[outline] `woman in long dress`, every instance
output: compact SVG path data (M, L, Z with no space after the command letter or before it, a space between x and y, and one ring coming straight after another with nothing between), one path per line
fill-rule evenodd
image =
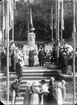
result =
M31 96L30 105L39 105L39 94L40 90L38 86L40 84L36 81L32 83L32 87L31 88L32 92Z
M25 92L23 105L30 105L30 99L31 93L30 95L31 91L31 85L32 85L31 81L27 81Z
M64 80L60 81L62 82L62 95L63 103L66 97L66 89L65 84L66 84Z
M58 105L55 95L56 95L55 87L54 89L55 80L52 76L49 82L49 87L48 91L49 91L47 99L48 103L48 105Z
M62 86L61 82L56 82L55 85L56 97L56 98L58 105L62 105L63 104L62 93L62 89L61 91L62 87Z

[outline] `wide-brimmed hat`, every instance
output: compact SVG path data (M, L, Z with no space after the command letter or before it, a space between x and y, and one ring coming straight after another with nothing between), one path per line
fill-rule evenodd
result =
M62 84L65 85L66 84L65 80L62 80Z
M32 86L32 81L27 81L26 85L28 86Z
M37 81L33 81L32 85L35 86L39 86L41 84Z
M54 77L51 77L50 80L55 81Z
M54 86L57 88L62 88L62 83L60 82L55 82Z
M19 59L16 61L20 62L23 60Z

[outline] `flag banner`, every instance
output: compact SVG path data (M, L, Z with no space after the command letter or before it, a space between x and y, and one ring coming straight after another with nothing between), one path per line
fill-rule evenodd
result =
M61 22L62 20L61 25L63 31L64 29L64 9L63 4L63 0L61 2Z
M74 23L74 31L76 34L76 25Z
M16 0L13 0L13 4L15 11L16 9Z
M51 7L51 17L50 21L51 19L50 26L51 31L53 27L53 7Z
M55 3L55 14L54 25L54 29L56 29L57 25L57 0Z
M13 16L13 0L9 0L9 29L12 29L13 19L14 21Z
M4 0L3 1L3 32L5 29L5 5Z
M2 30L2 0L0 3L0 30Z

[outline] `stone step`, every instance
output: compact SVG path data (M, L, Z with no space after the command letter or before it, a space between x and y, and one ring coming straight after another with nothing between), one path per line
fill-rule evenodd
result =
M6 76L2 76L1 78L0 76L0 82L6 81L7 79L7 77ZM15 80L13 79L17 77L17 75L10 75L9 78L10 81Z
M41 69L40 68L35 70L36 69L31 69L33 68L29 69L25 70L27 69L23 69L23 72L40 72L51 71L55 71L53 70Z
M73 105L73 97L68 97L68 96L67 94L65 101L64 100L63 105ZM24 99L24 98L25 97L21 96L16 98L16 102L15 105L19 104L17 105L23 105ZM0 100L5 104L6 104L6 100L4 99ZM76 97L76 101L77 103L77 99ZM9 102L10 104L11 105L11 102Z

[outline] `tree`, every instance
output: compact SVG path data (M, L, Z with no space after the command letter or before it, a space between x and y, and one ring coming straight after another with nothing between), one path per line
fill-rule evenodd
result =
M16 13L15 16L15 40L27 40L28 23L29 19L29 6L31 6L33 15L33 22L35 29L36 36L36 40L45 40L49 41L51 39L51 35L50 24L51 6L55 7L54 8L54 24L55 22L55 8L56 10L55 3L56 3L55 0L33 0L33 3L28 4L30 3L28 2L24 2L24 0L19 0L21 1L17 2L17 10L14 12ZM71 38L73 27L73 5L72 1L68 2L70 1L65 1L64 4L64 21L65 29L63 33L63 37L66 38Z

